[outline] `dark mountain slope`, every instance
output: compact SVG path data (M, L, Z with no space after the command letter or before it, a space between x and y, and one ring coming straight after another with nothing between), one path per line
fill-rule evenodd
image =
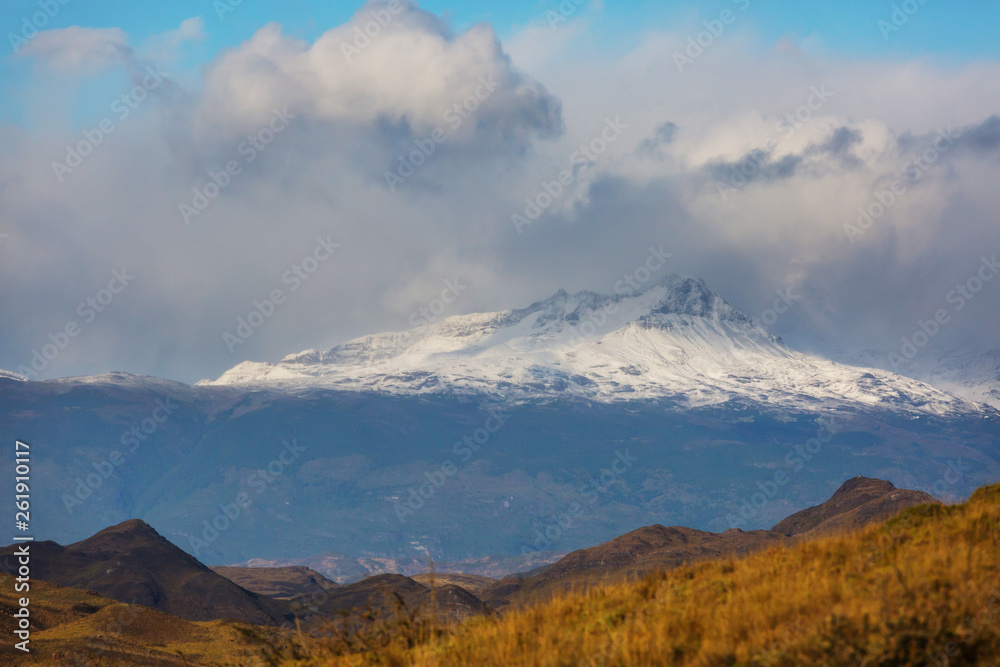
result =
M88 539L63 547L50 541L31 545L31 578L72 587L93 590L106 597L126 603L142 605L189 620L197 621L230 618L261 625L277 625L288 619L288 605L244 589L205 566L158 534L152 527L140 520L129 520L101 531ZM0 554L5 570L10 572L14 561L10 558L17 546L0 549Z
M278 567L241 567L220 566L211 568L215 572L244 588L258 594L280 599L288 599L298 596L311 594L338 586L339 585L307 567L300 566Z

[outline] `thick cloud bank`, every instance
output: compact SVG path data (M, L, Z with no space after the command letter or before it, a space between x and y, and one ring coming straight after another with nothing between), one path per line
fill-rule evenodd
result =
M40 33L21 49L14 63L31 69L18 103L27 124L0 126L0 322L0 368L35 368L40 378L122 369L191 381L216 375L244 359L269 360L370 332L404 328L449 286L462 285L444 314L522 307L561 288L607 291L661 245L674 256L668 271L695 275L791 343L812 350L892 349L938 311L999 250L1000 68L996 63L854 62L760 43L734 28L679 71L674 54L685 48L690 30L647 34L629 50L612 54L592 45L585 23L524 31L502 44L487 24L460 31L411 3L396 0L363 6L352 20L306 43L272 23L196 72L175 71L171 55L212 28L195 18L137 48L121 30L77 28ZM934 340L981 349L1000 346L1000 280L983 283ZM778 291L794 304L777 318L766 316ZM92 110L67 119L52 110L80 107ZM237 333L241 318L256 325Z

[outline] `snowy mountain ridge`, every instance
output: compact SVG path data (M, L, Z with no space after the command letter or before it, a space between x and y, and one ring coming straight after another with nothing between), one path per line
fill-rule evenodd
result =
M711 290L699 279L671 275L637 292L613 295L559 292L524 309L455 316L409 331L377 334L354 339L325 352L309 350L288 356L276 364L249 361L239 364L215 380L204 380L198 385L248 385L295 391L317 387L402 394L441 393L495 395L509 399L569 395L605 402L640 399L668 399L686 408L742 401L795 409L835 408L844 405L877 407L917 414L939 414L980 411L982 406L915 380L877 369L848 366L793 351Z
M1000 410L1000 348L984 352L976 352L942 348L924 348L913 359L904 359L902 363L893 364L888 352L865 350L844 356L841 360L847 364L883 369L925 382L944 391L955 394L971 401L987 404Z
M12 380L25 382L28 381L28 378L22 375L13 372L0 369L0 378L3 378Z

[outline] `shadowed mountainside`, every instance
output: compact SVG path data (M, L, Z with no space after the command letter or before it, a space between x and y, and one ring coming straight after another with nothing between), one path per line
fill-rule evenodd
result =
M277 599L288 599L337 587L337 583L333 582L307 567L298 566L280 567L242 567L218 566L210 569L249 591Z
M291 617L287 604L247 590L211 570L161 536L144 521L133 519L101 531L86 540L65 546L50 541L31 543L31 578L67 586L93 590L104 596L125 603L142 605L192 621L203 621L229 618L260 625L279 625ZM4 572L11 572L15 546L0 549Z

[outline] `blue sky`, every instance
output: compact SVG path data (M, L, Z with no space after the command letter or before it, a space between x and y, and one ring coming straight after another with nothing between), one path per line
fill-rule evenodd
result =
M994 2L911 0L917 10L902 29L884 39L877 22L891 17L893 8L907 3L873 0L846 0L816 3L752 0L700 2L604 2L598 10L592 2L585 3L583 11L597 16L609 39L624 41L648 28L667 28L694 18L713 19L724 9L746 6L746 24L768 43L786 36L818 38L828 51L852 58L934 55L959 59L994 58L1000 51L997 28L1000 23L1000 5ZM70 0L46 27L86 26L91 27L121 27L137 42L177 26L183 20L200 14L205 21L208 40L192 54L195 59L208 59L218 50L241 43L268 21L279 21L288 32L309 40L350 18L362 3L318 0L295 0L291 2L244 1L220 20L213 0L179 0L169 3L152 3ZM479 21L490 22L502 38L533 22L544 21L545 11L558 11L559 3L554 0L510 0L500 3L429 0L418 4L436 14L450 17L457 30ZM19 31L23 18L38 11L38 0L16 0L5 2L3 34Z

